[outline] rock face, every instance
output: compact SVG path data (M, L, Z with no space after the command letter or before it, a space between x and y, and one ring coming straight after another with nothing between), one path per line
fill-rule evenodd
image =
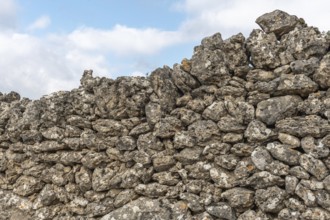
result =
M18 93L0 94L0 219L101 219L106 220L147 219L241 219L330 219L330 49L330 34L323 34L316 28L307 26L303 20L282 11L277 10L263 15L256 20L262 29L253 30L247 39L240 33L224 41L219 33L203 39L201 45L197 46L191 59L183 59L181 64L156 69L149 77L121 77L115 80L105 78L93 77L91 69L84 72L80 87L69 92L58 92L34 101L20 97Z

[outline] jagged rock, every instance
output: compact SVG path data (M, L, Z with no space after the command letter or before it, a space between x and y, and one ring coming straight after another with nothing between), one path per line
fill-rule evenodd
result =
M296 166L292 167L289 171L289 174L294 176L300 179L309 179L310 177L309 173L303 168L300 166Z
M236 187L238 188L233 188L226 191L221 194L221 197L228 201L229 205L234 208L240 211L240 212L249 208L253 205L254 201L254 192L250 190L244 188Z
M263 211L265 212L276 213L280 211L280 210L284 208L284 204L283 202L286 196L286 192L278 187L277 186L273 186L266 189L258 189L255 194L256 205Z
M175 107L176 99L178 95L177 87L174 84L171 78L171 75L173 70L166 66L162 67L164 68L159 68L153 71L150 76L150 82L151 86L158 97L159 102L162 111L170 113L169 112Z
M261 142L265 141L274 135L271 129L268 129L265 124L258 120L253 120L255 121L250 122L246 130L245 129L244 137L246 137L249 143L250 142Z
M283 144L289 145L291 148L295 148L300 146L300 139L294 136L287 134L283 133L279 133L278 136L278 138L282 143Z
M237 185L237 180L234 174L223 169L219 168L214 168L210 169L210 176L212 180L216 183L218 187L227 189L230 188L231 188Z
M21 196L28 196L39 191L43 188L44 183L40 182L37 178L30 176L21 176L21 177L17 179L16 183L14 185L13 192Z
M170 212L167 208L161 207L161 202L156 199L144 198L146 197L140 197L140 198L129 203L118 209L117 209L102 217L101 220L120 220L125 219L129 220L142 219L150 219L154 218L163 219L170 219Z
M198 161L199 160L202 153L202 149L198 147L193 147L195 148L186 148L180 151L180 153L174 155L174 158L180 162L185 165L190 164L192 164Z
M312 156L316 158L323 158L328 156L329 154L329 148L322 143L320 140L318 144L317 142L313 137L309 136L306 137L302 138L301 143L301 145L304 151Z
M302 154L299 160L299 162L301 167L302 167L319 180L321 180L325 178L328 175L329 171L322 161L317 159L312 156L307 154Z
M281 145L276 143L270 143L268 144L267 145L267 149L275 159L279 160L289 165L299 165L299 161L301 154L299 151L292 149L291 149L285 145Z
M181 66L179 64L175 64L173 67L173 71L171 74L171 76L175 85L178 87L181 92L186 93L196 88L200 85L198 81L191 75L186 71L182 70Z
M165 171L172 167L175 163L175 161L173 157L171 156L163 156L159 157L155 157L153 160L153 165L154 169L158 172Z
M263 147L256 147L251 154L251 158L255 166L260 170L265 170L265 167L273 161L273 159L268 151Z
M306 206L314 206L316 203L316 199L315 194L311 190L299 183L296 188L295 190L295 194L303 200Z
M201 121L197 121L192 124L188 126L188 131L195 137L196 137L197 142L204 142L210 140L213 135L219 135L219 130L217 126L213 121L209 120L199 120Z
M277 42L278 42L275 34L273 33L266 34L262 31L257 29L254 29L251 33L249 37L246 42L247 48L251 55L251 61L254 67L258 69L264 69L262 68L269 69L267 68L273 69L280 66L281 64L279 54L279 46Z
M212 120L216 122L220 120L221 118L222 117L227 115L227 112L226 107L224 102L220 101L215 101L209 106L205 109L202 115L204 117L208 119Z
M309 136L309 135L313 137L320 137L326 135L328 131L329 133L330 127L329 122L320 117L315 115L310 115L308 116L297 116L292 118L288 118L277 121L275 126L280 132L289 134L295 136L302 137Z
M265 14L261 16L256 19L256 23L267 33L274 33L278 38L294 29L299 22L302 22L295 16L289 15L289 14L283 11L279 10L275 10L275 11L268 13Z
M277 176L274 175L266 171L262 171L254 174L250 177L242 181L241 181L240 185L243 186L250 186L254 188L255 189L260 189L278 185L280 186L284 184L284 180L281 177Z
M311 57L310 59L306 60L296 60L290 63L290 67L293 73L298 74L303 74L307 76L309 76L313 74L318 67L319 65L319 60L315 57ZM314 80L316 81L315 78Z
M326 89L328 89L330 86L330 76L329 78L330 73L329 68L330 70L330 53L327 53L320 62L319 68L318 68L313 76L314 81L319 84L321 88Z
M296 188L299 181L297 177L291 176L286 176L285 179L285 185L286 193L288 194L292 194L294 193Z
M329 43L316 27L305 27L303 28L296 28L292 31L282 37L281 42L283 42L283 46L285 47L287 52L292 54L297 60L309 59L313 56L318 57L322 57L326 53L329 46ZM300 42L298 44L294 42Z
M235 220L236 218L234 210L231 208L229 204L225 203L219 203L217 204L212 206L208 206L206 207L206 211L213 216L224 219L229 220Z
M302 218L305 219L329 219L330 217L330 213L327 211L321 208L315 207L317 208L309 208L304 211L301 215Z
M155 126L155 128L156 136L157 136L161 138L168 138L174 136L176 132L180 130L181 128L181 121L174 117L170 117L172 116L161 119Z
M19 93L0 94L0 219L119 219L189 219L193 220L234 219L330 219L330 124L329 55L330 33L322 33L316 28L308 26L303 20L279 10L258 17L257 22L263 30L253 30L247 40L241 33L223 40L220 33L204 38L199 46L195 47L193 57L173 66L173 70L167 66L155 70L148 77L119 77L115 80L104 77L93 77L92 70L84 71L79 88L64 92L57 92L34 101L20 97Z
M295 116L297 112L298 103L302 101L302 99L298 96L291 96L287 95L289 96L284 96L271 98L264 101L259 102L257 106L256 113L256 118L261 121L267 124L267 125L271 125L275 124L276 121L283 119L287 117Z

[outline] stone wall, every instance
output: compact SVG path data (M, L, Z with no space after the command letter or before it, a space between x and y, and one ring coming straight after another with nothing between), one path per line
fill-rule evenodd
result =
M319 32L317 28L305 25L304 20L277 10L259 17L256 21L261 28L252 31L246 40L242 34L237 34L224 41L219 33L203 39L200 46L195 47L192 59L185 59L171 68L166 66L153 71L149 77L121 77L115 80L91 76L93 71L85 71L81 80L81 86L69 92L58 92L38 100L20 99L20 95L14 92L0 95L0 219L99 219L106 220L141 219L204 219L252 220L259 219L330 219L330 88L330 35Z

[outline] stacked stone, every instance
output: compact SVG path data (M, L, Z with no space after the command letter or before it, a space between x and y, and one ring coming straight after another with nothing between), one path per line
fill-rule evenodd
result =
M93 71L85 71L79 88L68 92L59 92L34 101L23 99L16 93L0 94L0 219L100 219L107 220L136 219L225 219L229 220L282 219L330 219L330 54L329 50L330 36L319 32L317 28L307 26L303 20L282 11L277 10L261 16L255 21L262 27L253 31L246 40L241 33L223 41L219 33L203 39L200 46L195 47L192 58L183 60L181 64L157 69L148 77L121 77L115 80L91 76Z

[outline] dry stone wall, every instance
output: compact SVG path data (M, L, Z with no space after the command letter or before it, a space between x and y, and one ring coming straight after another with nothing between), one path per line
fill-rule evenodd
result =
M69 92L58 92L34 101L24 98L14 92L0 95L0 219L99 219L106 220L141 219L189 219L204 220L307 219L330 219L330 54L329 50L330 36L306 24L304 20L277 10L263 15L256 20L262 29L253 30L247 39L240 33L224 41L219 33L203 39L200 46L195 47L192 59L185 59L171 68L166 66L153 71L149 77L120 77L115 80L91 76L93 71L84 71L80 87Z

